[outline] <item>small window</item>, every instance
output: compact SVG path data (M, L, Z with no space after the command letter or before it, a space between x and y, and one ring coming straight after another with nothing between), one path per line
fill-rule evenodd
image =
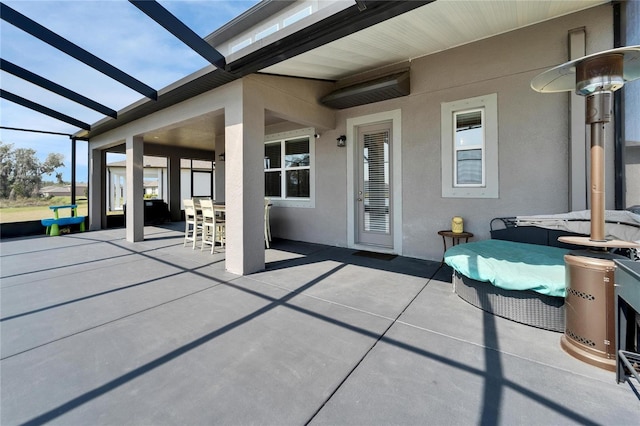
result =
M455 179L454 186L484 186L484 130L483 123L484 109L475 109L477 110L454 112L453 120L455 124L454 149L454 175Z
M308 198L310 195L310 162L309 137L300 139L285 141L285 159L286 181L286 198Z
M251 42L251 38L248 38L239 43L236 44L231 47L231 53L234 53L250 45L252 41Z
M441 104L442 197L479 198L498 198L499 194L498 149L498 130L497 93L483 96L445 103Z
M281 142L269 143L265 145L265 197L275 197L280 198L282 195L282 186L281 179L282 175L281 160Z
M312 7L310 6L309 6L284 19L283 22L283 27L289 26L290 25L302 19L307 16L311 15L312 11Z
M262 31L257 33L255 36L255 41L257 41L270 35L278 31L280 25L276 24Z
M265 174L265 196L273 199L276 206L313 207L314 186L312 169L313 165L314 129L305 129L300 131L296 131L270 136L265 144L264 170ZM277 140L272 139L278 136L282 137Z

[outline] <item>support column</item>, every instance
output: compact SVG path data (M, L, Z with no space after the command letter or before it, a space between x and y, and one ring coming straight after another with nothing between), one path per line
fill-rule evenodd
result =
M126 240L130 242L144 241L144 198L143 175L143 138L140 136L128 136L126 139L126 190L127 194L126 205Z
M167 170L168 203L172 221L181 221L181 159L179 154L171 154L171 156L167 158L168 172Z
M103 228L103 215L106 222L106 214L103 207L104 195L106 187L103 181L103 176L105 175L106 155L105 151L98 149L89 149L89 200L88 200L89 230L99 230Z
M232 273L244 275L263 270L265 266L264 225L264 172L263 168L264 148L264 106L249 94L246 86L247 80L237 81L238 95L232 103L225 108L225 184L226 206L226 269Z
M225 144L225 137L221 137L216 139L216 144L215 151L216 155L215 159L214 184L214 197L217 202L225 202L225 161L220 160L220 155L225 152L226 147Z

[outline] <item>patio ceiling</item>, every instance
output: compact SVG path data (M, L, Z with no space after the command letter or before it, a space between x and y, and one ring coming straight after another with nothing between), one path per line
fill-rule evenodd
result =
M502 0L464 1L438 0L421 7L315 49L261 70L261 72L318 79L337 80L379 67L429 55L572 13L610 2L605 0L587 0L565 1L549 0L527 1L506 1Z
M273 65L263 68L258 72L281 75L328 80L338 80L381 67L425 56L589 8L607 3L607 0L592 0L558 1L554 0L522 1L487 0L481 1L458 1L438 0L370 27ZM211 144L210 132L224 133L222 115L215 120L193 120L177 128L160 129L148 138L149 142L164 142L187 140L201 148ZM267 114L267 124L272 124L282 120Z
M145 142L150 143L196 149L211 150L215 139L215 135L224 134L224 111L217 111L209 113L181 122L177 123L145 133L143 137ZM265 126L276 124L285 121L268 111L265 111Z

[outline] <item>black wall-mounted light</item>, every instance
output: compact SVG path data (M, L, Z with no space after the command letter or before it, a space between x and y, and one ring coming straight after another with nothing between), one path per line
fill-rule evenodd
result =
M341 135L336 139L337 141L337 146L340 147L345 147L346 145L346 137L345 135Z

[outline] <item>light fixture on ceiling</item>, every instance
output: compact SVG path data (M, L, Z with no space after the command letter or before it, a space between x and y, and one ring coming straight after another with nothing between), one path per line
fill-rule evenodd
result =
M346 137L345 135L341 135L336 139L337 141L337 146L340 147L345 147L346 145Z

